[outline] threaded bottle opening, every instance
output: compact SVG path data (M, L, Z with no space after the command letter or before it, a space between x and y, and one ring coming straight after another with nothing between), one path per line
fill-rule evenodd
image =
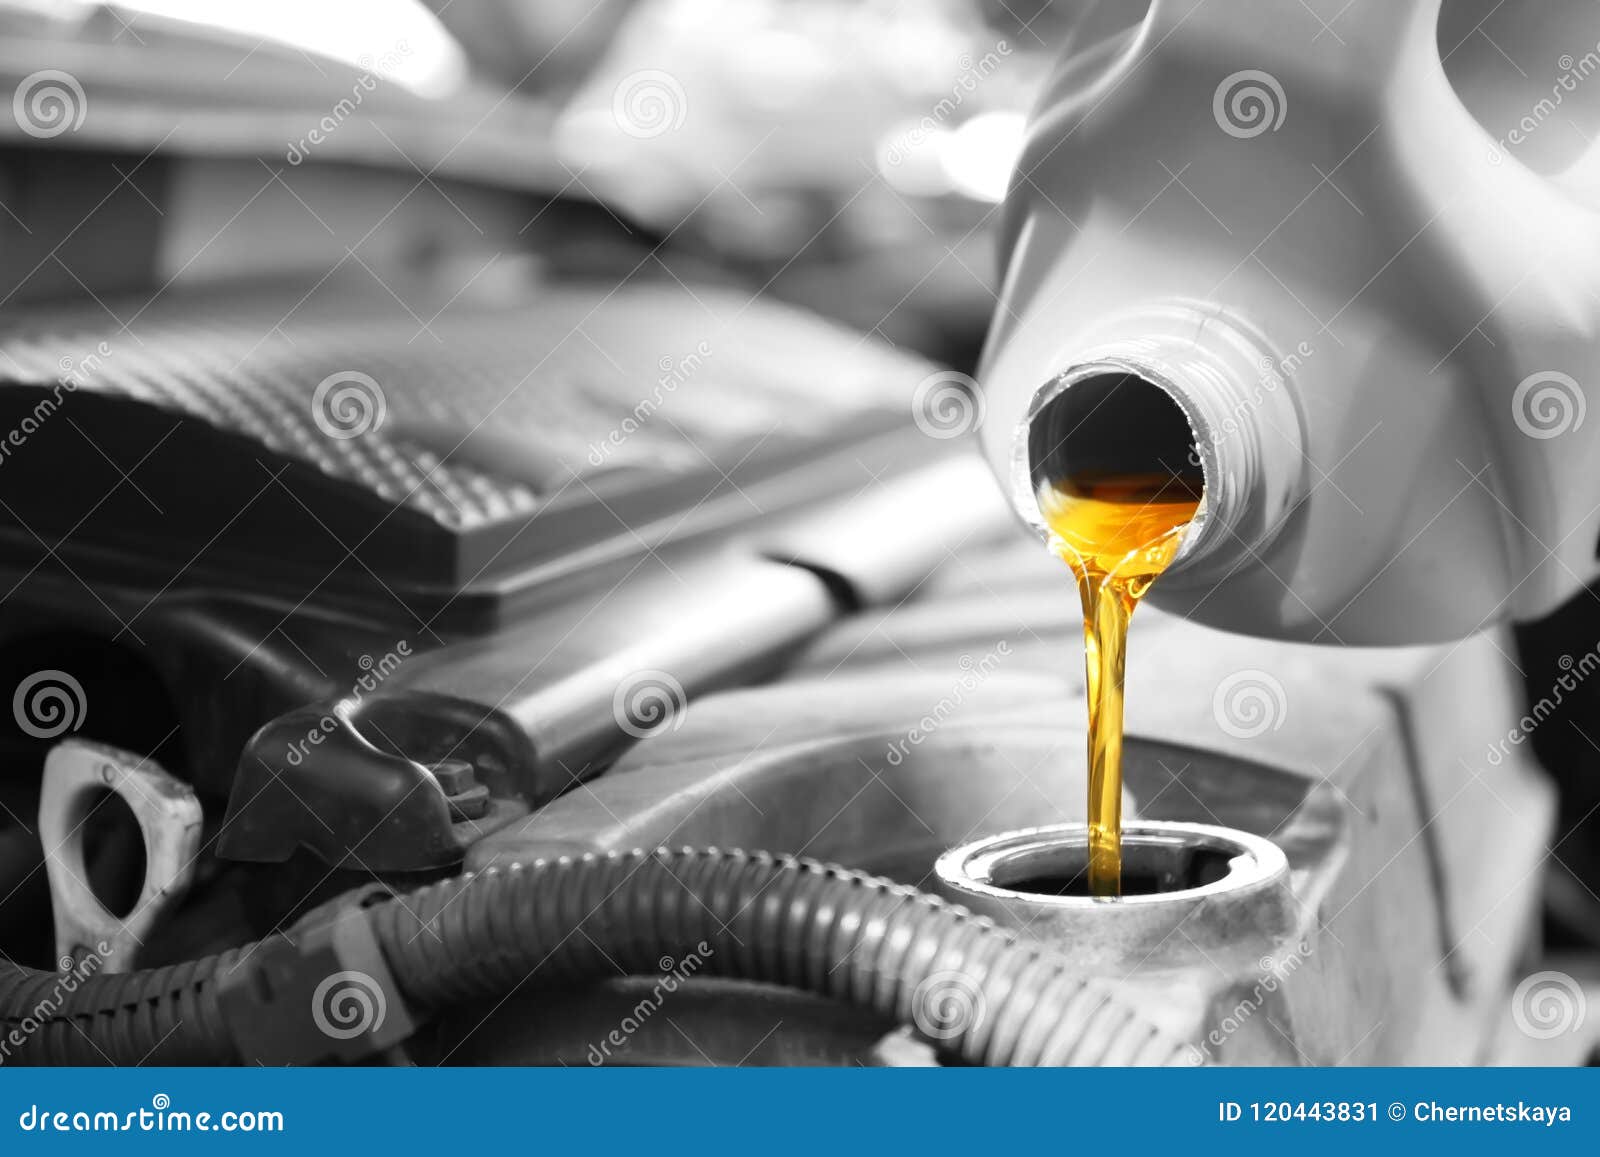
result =
M1041 489L1109 475L1152 477L1161 480L1175 493L1201 494L1201 502L1184 534L1171 570L1177 571L1213 541L1220 500L1238 492L1238 485L1218 465L1204 398L1174 381L1160 364L1110 355L1075 367L1038 391L1013 453L1014 502L1029 524L1044 532L1036 501ZM1219 510L1226 520L1229 510L1224 506Z
M1010 494L1015 509L1032 528L1049 538L1037 497L1041 488L1087 472L1159 473L1202 500L1161 583L1162 589L1213 582L1231 572L1241 558L1262 550L1294 507L1301 485L1303 462L1297 410L1281 364L1256 335L1221 316L1175 307L1125 319L1101 341L1087 345L1078 361L1039 388L1011 443Z
M1084 480L1114 477L1149 479L1151 492L1169 489L1175 493L1204 494L1207 480L1193 422L1172 392L1147 376L1116 364L1082 366L1039 395L1026 430L1027 485L1031 497L1045 490L1071 489ZM1205 519L1204 500L1194 522Z

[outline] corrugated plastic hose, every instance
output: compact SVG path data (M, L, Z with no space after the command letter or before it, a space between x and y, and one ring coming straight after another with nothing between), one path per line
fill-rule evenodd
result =
M70 1065L198 1065L234 1063L237 1059L217 1001L216 976L237 961L243 950L232 951L168 967L75 979L70 975L33 970L0 961L0 1059L7 1063Z
M1188 1064L1193 1051L1144 1020L1113 985L1076 977L1062 954L912 888L812 861L717 849L660 849L565 858L457 877L372 907L366 913L405 1002L419 1013L437 1011L462 1001L501 995L524 983L565 984L659 971L661 957L698 953L704 973L787 985L848 1001L905 1024L951 1056L984 1065ZM10 1059L62 1063L224 1063L238 1060L215 996L215 976L250 950L243 949L173 968L88 979L17 1048ZM49 973L0 977L0 1022L16 1028L58 980Z

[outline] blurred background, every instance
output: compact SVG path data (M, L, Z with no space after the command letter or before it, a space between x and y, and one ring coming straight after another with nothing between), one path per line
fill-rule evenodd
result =
M1035 0L437 0L351 0L331 5L292 0L140 0L111 4L28 0L0 5L3 65L20 79L47 59L93 97L93 116L79 117L69 89L64 120L11 131L21 145L43 134L72 150L109 148L127 153L126 183L110 191L122 213L97 213L88 235L69 240L63 263L25 277L53 242L24 209L5 217L8 290L41 297L75 281L94 292L325 268L330 244L350 246L383 277L398 267L433 278L445 293L493 294L562 264L628 269L644 255L686 279L711 275L812 307L869 332L963 366L972 362L993 302L992 228L1027 110L1062 42L1063 6ZM42 198L60 175L33 164L0 191L6 205ZM424 185L379 224L361 215L361 205L381 202L385 171L398 186ZM83 188L59 201L61 220L74 222L106 191ZM240 207L261 176L258 158L289 178Z

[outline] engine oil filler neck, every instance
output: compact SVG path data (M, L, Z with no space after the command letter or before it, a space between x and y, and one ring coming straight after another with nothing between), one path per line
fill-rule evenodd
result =
M1112 899L1093 896L1088 885L1089 831L1085 824L1056 825L994 835L948 850L935 863L936 888L948 899L1009 926L1049 940L1060 940L1076 955L1113 965L1129 953L1172 950L1172 942L1227 945L1243 936L1273 938L1292 927L1294 908L1286 856L1270 839L1233 829L1201 824L1145 821L1123 827L1122 896ZM1172 937L1180 926L1186 936Z

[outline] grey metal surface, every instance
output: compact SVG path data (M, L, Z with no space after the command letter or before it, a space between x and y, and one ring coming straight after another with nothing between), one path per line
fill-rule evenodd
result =
M57 951L61 962L92 962L98 972L133 972L145 940L188 893L201 850L202 808L193 789L150 760L101 744L71 739L54 746L45 763L38 824L43 845L54 850L44 862L51 887ZM112 796L121 800L134 820L143 843L143 874L127 911L112 911L94 888L86 827L97 812L113 812Z
M1489 1055L1535 914L1551 791L1524 751L1486 768L1482 751L1516 721L1518 697L1495 636L1481 635L1450 648L1336 649L1254 641L1211 631L1144 610L1134 619L1126 767L1130 818L1215 824L1271 839L1289 860L1286 917L1243 931L1219 958L1216 939L1179 925L1155 957L1082 929L1084 965L1146 982L1155 1001L1178 986L1209 1019L1200 1040L1218 1056L1324 1063L1468 1063ZM819 638L777 683L693 701L677 726L644 739L607 774L472 849L469 868L577 851L662 843L758 847L834 860L927 887L940 852L989 833L1083 819L1083 712L1076 607L1064 574L1004 531L955 555L901 607L863 611Z

